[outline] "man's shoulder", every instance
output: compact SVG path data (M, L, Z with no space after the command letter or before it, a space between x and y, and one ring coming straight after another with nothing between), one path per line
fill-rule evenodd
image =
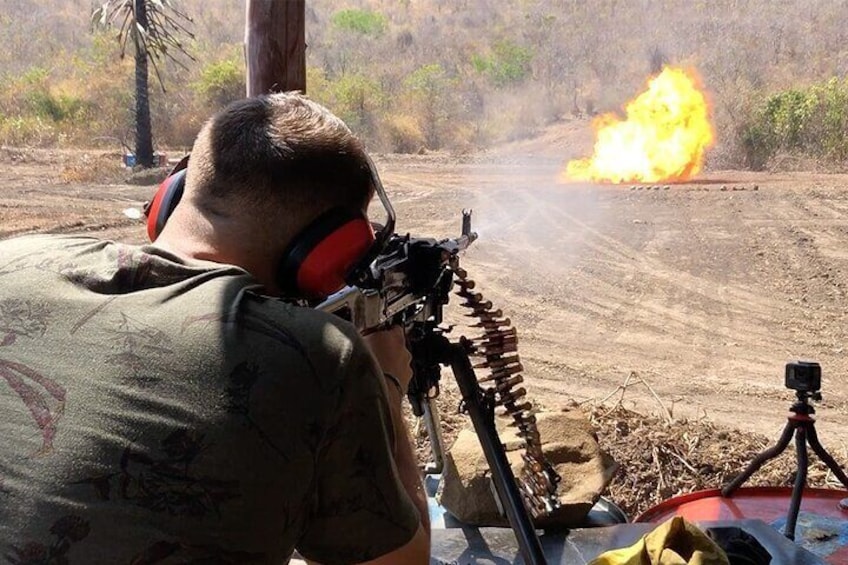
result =
M89 252L106 247L109 242L90 237L47 234L31 234L0 240L0 274L23 273L24 278L31 278L34 272L41 271L56 271L74 264L81 253Z
M55 234L27 234L0 240L0 248L4 253L17 251L23 253L40 251L59 250L75 246L97 244L105 241L90 236Z
M257 332L281 345L288 346L298 351L314 365L324 365L345 366L354 361L361 362L364 355L368 355L367 348L354 326L348 322L330 313L250 292L246 296L246 306L243 310L238 323L241 329L251 332Z

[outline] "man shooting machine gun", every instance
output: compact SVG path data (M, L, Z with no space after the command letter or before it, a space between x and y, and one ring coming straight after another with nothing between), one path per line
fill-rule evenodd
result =
M527 563L544 563L544 556L527 510L535 517L551 512L558 504L556 493L559 477L544 456L531 404L525 400L526 389L516 387L523 379L520 373L523 369L517 353L517 335L509 320L478 292L474 292L475 283L459 265L459 255L478 238L471 228L471 211L463 211L461 236L449 239L415 238L394 233L395 213L375 171L376 189L388 216L385 225L379 227L378 241L383 240L382 250L367 267L354 274L352 284L318 304L317 308L345 318L364 334L397 325L404 327L412 357L413 377L407 392L414 415L425 418L434 461L425 467L426 473L441 473L443 465L443 450L438 412L432 401L438 396L441 364L451 366L462 396L463 408L470 416L492 473L492 479L503 510L516 534L521 552ZM516 482L495 428L494 409L501 405L516 423L525 442L524 471ZM473 326L482 329L482 337L451 342L446 335L451 329L443 327L443 309L455 287L471 317L479 320ZM474 368L490 370L490 374L477 381ZM472 367L470 356L482 358Z

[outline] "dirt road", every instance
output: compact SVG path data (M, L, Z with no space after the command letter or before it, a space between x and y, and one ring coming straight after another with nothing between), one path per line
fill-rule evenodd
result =
M848 176L800 174L767 175L728 171L705 174L699 181L658 190L617 186L562 185L555 182L562 162L549 156L503 154L464 160L428 156L378 158L378 165L399 213L399 229L418 235L445 237L458 234L460 209L472 208L479 239L462 260L486 296L509 314L519 329L530 392L543 404L605 397L633 371L643 377L676 415L701 416L744 429L776 435L792 397L783 386L783 363L799 357L822 362L824 402L819 405L820 434L827 447L841 454L848 417L848 371L845 309L848 290ZM29 231L86 232L133 242L143 241L143 225L122 215L123 208L140 205L151 189L124 185L68 184L57 181L63 164L43 157L12 161L7 156L0 160L0 238ZM646 388L632 387L624 399L649 412L659 407Z

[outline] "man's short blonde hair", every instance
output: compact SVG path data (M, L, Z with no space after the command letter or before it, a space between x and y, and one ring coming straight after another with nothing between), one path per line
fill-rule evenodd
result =
M297 93L280 93L239 100L229 105L205 124L195 143L189 164L187 187L200 202L206 199L227 200L253 207L282 207L296 214L314 214L335 206L365 209L374 189L370 170L362 145L345 124L327 109Z

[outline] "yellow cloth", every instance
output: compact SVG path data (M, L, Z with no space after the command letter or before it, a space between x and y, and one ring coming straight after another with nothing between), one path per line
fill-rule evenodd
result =
M638 542L626 548L607 551L592 561L589 565L729 565L729 561L723 550L710 539L707 535L692 524L679 517L674 517L659 526L641 538Z

